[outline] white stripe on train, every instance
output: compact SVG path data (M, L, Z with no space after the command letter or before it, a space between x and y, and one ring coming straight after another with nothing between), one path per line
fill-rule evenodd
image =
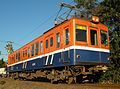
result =
M110 51L111 50L100 48L95 48L83 46L70 46L70 47L58 50L57 50L53 52L52 52L42 55L32 58L18 62L10 65L7 65L8 67L11 66L22 63L32 60L39 58L41 58L45 56L52 55L56 53L62 52L65 51L72 49L79 49L91 51L96 51L109 53Z

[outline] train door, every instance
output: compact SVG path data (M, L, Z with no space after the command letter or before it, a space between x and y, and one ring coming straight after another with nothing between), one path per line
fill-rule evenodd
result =
M46 37L45 40L45 53L47 54L49 51L49 37ZM44 58L44 64L45 66L49 64L48 63L49 55L46 55Z
M63 62L65 65L66 63L70 63L70 49L64 49L67 48L68 45L70 44L70 31L68 27L67 28L64 28L65 30L63 30L63 38L65 39L63 40L63 48L64 48L63 51L61 52L61 58L63 60ZM65 47L65 48L64 47Z
M53 60L54 54L49 54L47 53L51 52L51 49L52 51L54 41L53 40L53 35L48 35L50 36L46 38L45 43L45 53L47 54L49 55L46 55L44 59L45 61L45 65L48 66L53 64Z
M97 47L98 45L98 33L97 29L93 28L91 28L90 31L90 45L94 47Z
M90 38L89 36L90 40L90 45L92 48L90 51L91 57L91 61L96 62L100 62L101 60L101 53L99 51L99 32L98 28L94 28L90 27L89 34Z

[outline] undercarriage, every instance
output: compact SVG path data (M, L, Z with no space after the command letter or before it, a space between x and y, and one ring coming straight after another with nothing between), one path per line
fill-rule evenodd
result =
M22 70L24 71L18 72L13 72L9 73L9 77L16 79L23 80L31 80L40 79L42 78L50 80L51 82L52 83L65 82L69 84L73 83L77 83L92 82L97 82L99 79L101 74L107 70L107 67L105 66L66 66L64 67L54 68L50 69L52 68L38 70L26 71Z

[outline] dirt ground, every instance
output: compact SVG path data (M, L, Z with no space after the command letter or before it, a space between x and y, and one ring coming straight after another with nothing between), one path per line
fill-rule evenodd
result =
M120 89L120 85L110 84L70 84L70 85L63 83L65 84L52 84L48 82L36 81L24 81L16 80L5 78L0 78L0 89Z

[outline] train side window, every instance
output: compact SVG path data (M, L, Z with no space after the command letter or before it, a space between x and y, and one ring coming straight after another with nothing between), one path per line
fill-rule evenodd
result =
M108 43L108 36L107 31L101 30L100 34L101 32L101 44L106 45L107 47Z
M91 45L98 45L97 35L97 31L92 29L90 31L90 37Z
M27 55L27 50L23 51L23 57L26 57Z
M69 29L66 29L65 32L65 37L66 41L65 39L66 45L68 45L70 40L70 36Z
M11 59L14 63L15 61L15 57L14 54L12 58L11 56Z
M20 52L17 52L16 55L16 60L19 61L20 61Z
M31 55L32 56L34 56L34 44L32 44L31 48L32 46Z
M18 61L20 61L20 52L18 52Z
M87 41L87 27L86 26L76 25L76 41L88 42Z
M61 47L60 46L60 33L57 33L56 36L57 48Z
M50 40L50 45L52 48L53 44L53 37L51 37Z
M16 54L16 61L18 61L18 51Z
M28 48L28 57L30 57L30 48Z
M17 56L17 52L16 55L16 61L18 61Z
M38 47L39 43L37 41L36 46L35 55L38 55L38 51L39 51Z
M23 55L24 58L24 51L22 51Z
M42 53L43 49L43 43L44 42L40 41L40 53Z
M15 54L13 57L13 61L15 62Z
M27 56L27 50L25 50L25 56Z
M46 48L48 48L48 38L46 41Z

